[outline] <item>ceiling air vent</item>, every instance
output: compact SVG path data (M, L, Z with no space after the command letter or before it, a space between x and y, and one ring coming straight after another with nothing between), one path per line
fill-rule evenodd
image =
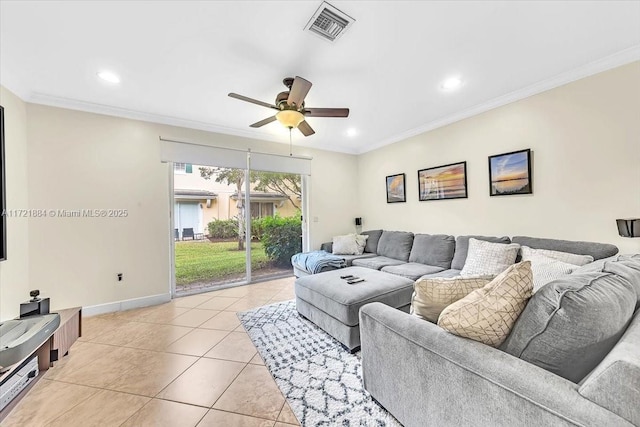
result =
M310 20L305 29L321 37L326 40L333 42L338 39L355 20L338 9L326 2L323 2Z

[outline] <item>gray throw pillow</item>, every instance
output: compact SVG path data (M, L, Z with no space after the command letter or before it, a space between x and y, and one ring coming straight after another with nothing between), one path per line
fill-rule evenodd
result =
M514 326L510 335L500 348L504 351L556 374L577 383L599 364L619 340L633 315L637 299L636 291L626 279L618 275L604 272L595 272L578 275L573 274L554 281L541 288L530 300Z

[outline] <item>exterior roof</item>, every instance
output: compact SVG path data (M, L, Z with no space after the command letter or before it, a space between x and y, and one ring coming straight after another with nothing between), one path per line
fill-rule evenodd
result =
M276 201L287 200L289 196L279 193L257 192L250 192L250 196L253 201ZM237 199L239 194L235 191L231 196L232 199ZM244 192L240 193L241 198L244 198Z
M217 198L217 193L205 190L183 189L174 189L174 198L179 199L194 199L198 200L207 199L213 199Z

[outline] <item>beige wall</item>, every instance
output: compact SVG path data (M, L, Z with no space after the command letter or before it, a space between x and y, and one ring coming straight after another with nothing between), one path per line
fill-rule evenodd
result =
M50 296L55 307L80 305L87 306L167 293L170 285L170 247L172 226L169 217L169 167L160 162L158 136L207 144L286 154L288 145L260 141L32 104L27 104L28 118L28 135L29 207L34 208L59 209L128 209L127 218L50 218L30 222L30 280ZM357 161L355 156L301 148L297 154L314 156L313 165L311 204L318 222L311 224L311 243L314 248L334 234L350 231L352 218L356 211L356 187L344 188L344 182L356 182ZM116 273L124 273L124 282L117 282Z
M430 233L509 235L524 235L615 243L624 252L640 252L640 239L619 238L615 224L616 217L640 217L640 63L636 62L622 67L598 74L456 123L359 156L358 161L360 210L364 223L363 228L385 228ZM533 150L533 195L489 197L488 156L526 148ZM467 160L468 199L427 201L418 202L417 170L452 163ZM385 176L404 172L407 176L407 203L386 204L384 181Z
M27 185L28 181L27 164L27 121L26 104L11 92L0 86L0 105L4 106L5 122L6 188L6 209L28 209ZM19 304L29 299L30 284L29 279L29 256L28 251L29 235L28 218L20 217L7 217L7 260L0 263L0 320L5 320L19 315Z

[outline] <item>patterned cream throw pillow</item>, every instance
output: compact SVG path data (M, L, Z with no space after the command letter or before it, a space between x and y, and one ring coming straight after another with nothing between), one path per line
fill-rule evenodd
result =
M511 266L482 288L474 291L465 297L445 308L438 319L438 325L444 329L454 334L481 342L497 348L508 336L513 326L523 310L532 294L533 284L533 277L530 261L525 261Z
M514 243L507 244L501 243L495 243L469 238L468 254L464 266L460 273L461 276L466 277L476 275L497 275L501 273L511 265L514 264L521 245Z
M445 278L441 277L427 278L417 280L414 285L414 291L412 296L410 313L422 319L436 323L441 312L449 305L463 298L473 291L482 288L492 280L494 276L478 276L465 278L461 277Z

